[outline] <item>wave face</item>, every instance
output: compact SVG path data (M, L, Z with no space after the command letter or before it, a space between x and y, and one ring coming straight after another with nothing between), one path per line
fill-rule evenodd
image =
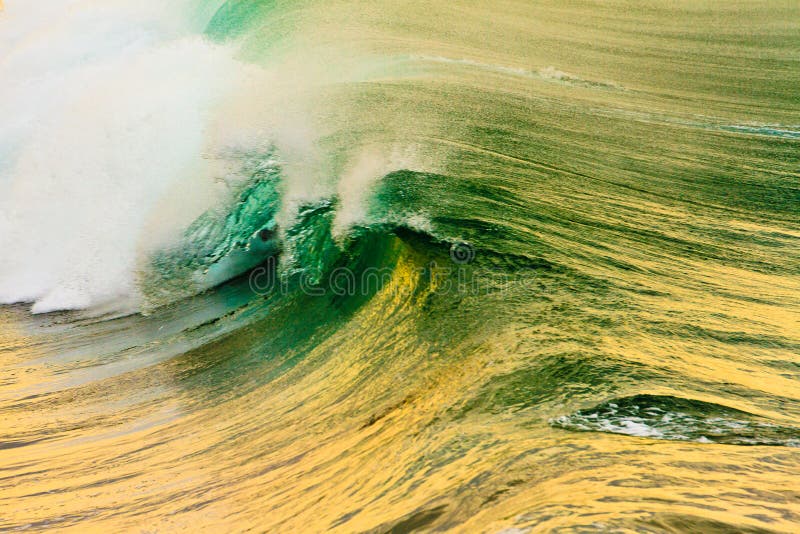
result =
M800 90L800 6L763 4L496 2L298 2L218 0L67 2L9 0L0 17L0 210L0 529L233 530L376 532L708 531L791 532L800 528L800 385Z

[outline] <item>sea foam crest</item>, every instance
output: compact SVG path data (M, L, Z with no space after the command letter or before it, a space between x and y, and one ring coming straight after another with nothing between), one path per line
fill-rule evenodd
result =
M171 233L168 227L185 225L213 200L213 179L201 180L207 166L203 156L209 151L205 130L217 107L242 78L244 69L228 49L198 37L179 9L182 3L105 1L102 5L48 1L8 3L0 30L0 46L5 52L0 64L0 236L0 303L33 302L32 312L91 307L112 302L134 306L138 298L134 274L138 257ZM160 228L149 223L155 210L167 203L171 204L170 217L160 219ZM191 186L179 185L191 179Z

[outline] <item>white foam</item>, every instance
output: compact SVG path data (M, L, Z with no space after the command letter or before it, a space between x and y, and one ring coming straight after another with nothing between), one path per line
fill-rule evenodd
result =
M32 302L33 313L89 307L116 301L127 307L138 300L135 278L138 259L174 229L186 224L214 197L214 180L204 156L215 148L208 145L207 126L217 119L215 111L247 75L247 68L233 59L233 51L192 34L183 2L109 0L103 3L57 0L10 0L0 18L0 136L0 286L0 303ZM177 197L180 190L182 198L170 204L170 217L157 217L171 228L159 228L159 239L151 239L155 208L163 214L165 199Z

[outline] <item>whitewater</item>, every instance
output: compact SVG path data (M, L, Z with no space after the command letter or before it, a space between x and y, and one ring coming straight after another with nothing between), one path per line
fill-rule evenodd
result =
M0 530L367 532L795 532L800 524L800 172L800 6L783 2L708 2L415 1L139 0L8 0L0 13Z

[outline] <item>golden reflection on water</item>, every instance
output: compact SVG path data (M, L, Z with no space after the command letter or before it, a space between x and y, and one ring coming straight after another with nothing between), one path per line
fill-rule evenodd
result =
M459 531L495 531L511 525L534 525L538 531L564 527L689 530L715 527L715 523L792 531L800 511L797 478L800 456L794 449L664 442L606 434L566 432L547 426L547 418L564 410L558 405L520 417L511 411L453 416L454 406L478 392L488 373L496 376L520 364L513 348L531 333L524 324L512 325L476 347L454 345L438 356L415 335L418 303L436 287L417 287L417 264L408 257L399 261L392 282L349 319L345 333L324 339L292 371L267 384L217 394L200 387L185 389L173 378L195 365L185 356L94 382L83 387L54 392L53 402L34 401L36 410L20 410L6 397L0 436L34 433L46 441L2 450L2 514L7 526L50 521L62 531L121 530L196 530L361 531L385 529L405 518L458 521L450 526ZM710 362L730 382L769 390L781 383L754 368ZM610 355L619 350L647 365L662 366L639 345L640 354L608 343ZM4 319L3 346L31 341ZM16 382L15 389L34 385L48 375L29 360L32 378ZM391 338L372 327L389 312L394 318ZM693 372L704 374L704 362L695 360ZM55 426L56 438L49 441L46 428ZM454 364L454 354L465 352Z
M791 3L477 2L342 2L287 4L244 39L242 57L281 65L315 63L312 120L338 156L363 142L373 151L415 144L417 160L458 183L492 184L506 200L483 199L498 211L479 214L516 237L494 245L568 269L537 273L493 295L445 299L419 274L425 255L398 239L392 282L358 306L312 299L256 304L241 283L154 314L98 322L70 314L36 319L17 307L0 310L0 528L52 528L62 531L375 531L426 529L491 532L509 528L637 531L799 530L800 523L800 454L796 448L674 442L595 432L571 432L550 426L549 419L613 398L644 392L725 404L785 425L797 425L800 330L800 217L775 199L796 193L798 140L722 131L730 125L800 125L797 58L800 6ZM459 211L477 213L486 205L467 197ZM339 60L347 74L326 72L324 62ZM518 385L509 378L522 371L528 382ZM272 44L273 28L289 42Z

